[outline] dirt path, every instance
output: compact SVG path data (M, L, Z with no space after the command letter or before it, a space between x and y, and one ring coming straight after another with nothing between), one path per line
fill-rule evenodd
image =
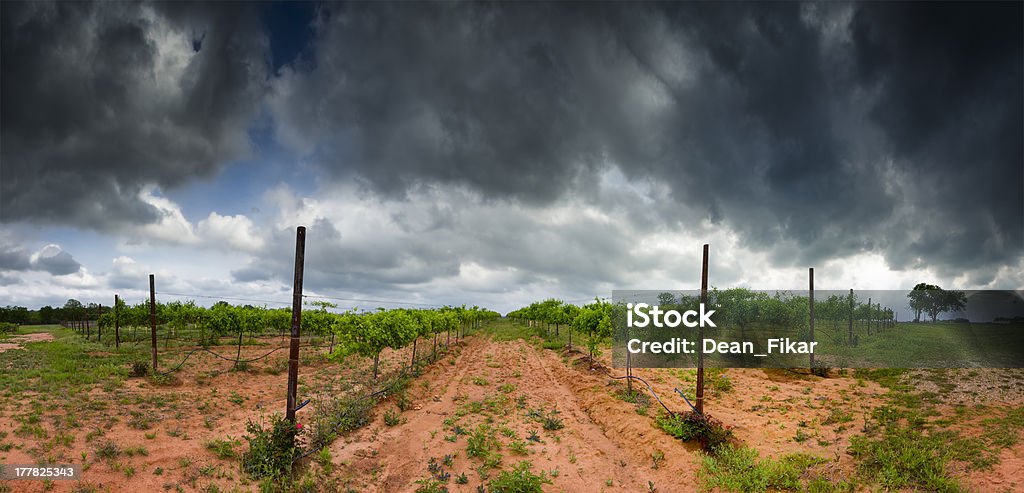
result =
M598 373L567 367L556 353L538 350L523 341L493 342L476 337L463 349L454 366L442 362L412 385L419 393L416 409L402 413L403 423L389 428L380 417L371 425L333 446L332 453L339 468L350 467L348 479L359 491L382 492L413 491L432 475L427 466L433 457L452 478L446 485L452 491L471 491L521 461L529 460L536 475L542 472L553 482L544 490L575 492L614 491L649 491L652 482L659 492L692 491L696 456L681 443L653 428L648 419L637 416L632 405L612 397L606 388L609 380ZM491 428L500 443L501 466L493 468L484 465L484 459L468 457L467 439L452 432L456 425L469 432L483 425ZM557 417L565 428L546 431L537 418L538 414ZM526 455L515 452L513 442L525 443ZM524 440L532 433L539 435L540 443ZM457 484L456 479L465 473L467 484ZM453 456L448 466L443 465L445 456Z
M9 338L0 343L0 353L8 350L21 349L25 343L34 342L44 342L54 340L53 334L48 333L32 333L34 334L16 335Z

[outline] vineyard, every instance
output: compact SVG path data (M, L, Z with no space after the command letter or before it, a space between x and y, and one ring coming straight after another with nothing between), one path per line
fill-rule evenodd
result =
M598 299L579 305L548 298L505 314L474 306L342 310L330 299L301 293L301 229L292 309L216 302L208 307L189 301L158 302L152 275L149 299L130 306L117 297L111 307L68 300L61 314L69 318L61 325L20 325L4 322L0 343L0 464L76 464L81 470L75 480L0 480L0 491L368 491L384 492L699 491L1017 491L1024 488L1024 370L967 368L878 369L852 365L864 353L922 358L949 351L966 329L975 340L988 329L1019 338L1023 331L1014 318L975 331L961 320L937 320L938 314L962 309L969 296L928 287L903 293L916 316L913 322L897 322L897 310L854 293L802 293L708 288L705 274L700 292L627 292L624 296L686 311L705 304L720 313L716 327L740 338L760 333L786 333L801 341L818 341L831 353L753 367L735 367L744 360L717 360L710 356L672 365L648 365L644 358L617 355L626 301ZM1020 341L1000 338L1013 358Z
M0 423L0 455L5 463L63 462L83 465L82 481L0 483L7 491L195 490L376 491L692 491L700 487L728 491L852 491L884 489L935 491L1015 491L1021 488L1024 373L1019 370L832 370L822 377L800 369L706 369L705 416L695 420L691 406L698 372L692 368L630 369L611 368L612 303L599 300L578 307L551 298L499 317L489 310L457 307L334 312L329 302L310 301L303 311L297 424L293 429L282 416L286 384L289 311L218 303L206 308L187 301L112 307L87 327L24 326L5 337L19 347L0 353L4 390ZM887 331L918 331L941 324L880 321L865 303L857 306L854 332L863 347L884 339ZM151 314L157 315L158 367L150 366ZM817 308L819 328L850 322L845 311L832 318ZM276 450L283 437L294 439L294 449ZM745 292L711 290L714 300Z

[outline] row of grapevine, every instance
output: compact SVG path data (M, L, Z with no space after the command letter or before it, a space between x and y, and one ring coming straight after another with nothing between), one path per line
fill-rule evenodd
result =
M742 288L720 289L714 288L708 292L708 303L716 312L714 320L718 326L738 329L744 339L747 330L756 326L771 326L797 329L800 339L808 338L809 307L808 297L785 292L770 293ZM569 344L571 348L573 329L587 336L587 346L593 356L597 350L597 344L612 333L612 304L595 299L593 303L580 307L554 299L546 299L511 312L507 316L534 328L543 324L547 331L553 325L557 337L559 325L570 327ZM815 300L815 321L827 323L836 332L849 325L851 331L855 320L860 323L866 322L869 333L871 326L890 327L894 324L894 310L860 300L851 292L847 295L832 294L826 298ZM665 292L657 297L661 309L698 310L700 300L698 296Z
M347 312L340 314L333 314L333 329L338 338L338 355L357 354L374 359L374 378L378 377L379 357L383 349L390 348L396 350L413 345L412 361L415 361L416 349L415 345L420 338L432 337L435 350L439 334L444 333L449 337L453 333L458 337L468 328L477 326L484 321L498 317L498 313L476 307L468 309L464 307L446 307L432 310L420 309L398 309L366 314Z
M509 313L505 316L524 323L530 326L538 326L541 322L549 326L554 325L557 337L559 326L564 325L569 329L569 345L571 349L573 332L582 333L586 338L586 345L592 359L600 354L599 347L601 341L612 335L612 305L595 297L594 302L581 307L554 299L537 302Z
M370 313L359 313L354 310L336 314L328 310L337 306L323 301L309 302L310 309L303 310L300 329L306 336L331 337L331 346L339 356L354 354L375 358L374 373L376 378L379 362L379 355L385 348L400 349L413 343L414 347L412 358L415 362L415 345L420 338L432 336L435 350L439 333L454 334L457 340L465 331L499 315L495 312L477 307L446 307L438 309L406 309L380 310ZM248 305L240 306L219 302L208 308L197 305L194 301L157 303L155 307L157 325L161 327L165 338L178 337L188 332L194 341L203 346L215 344L218 338L238 336L240 346L243 333L253 337L268 334L285 335L291 327L291 309L273 309ZM131 306L121 301L116 308L100 316L98 324L101 329L111 329L117 324L123 328L147 328L151 325L149 300Z

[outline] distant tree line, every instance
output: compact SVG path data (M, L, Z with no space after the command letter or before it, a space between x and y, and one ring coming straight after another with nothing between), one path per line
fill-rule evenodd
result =
M48 305L32 311L26 307L9 305L0 308L0 322L12 323L21 325L34 324L57 324L64 321L81 320L95 320L112 309L110 306L93 303L85 304L75 299L69 299L62 307L55 307Z

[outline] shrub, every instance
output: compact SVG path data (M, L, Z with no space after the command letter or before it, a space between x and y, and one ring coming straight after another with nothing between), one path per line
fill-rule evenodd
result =
M144 361L136 361L132 363L131 368L129 375L131 377L143 377L149 374L149 363Z
M251 420L247 424L246 429L248 434L244 437L249 444L249 449L243 456L243 469L254 478L277 477L289 472L297 453L295 441L299 431L296 425L278 415L272 418L272 424L269 429L264 428L262 424Z
M684 441L697 440L705 451L713 452L721 446L726 444L731 440L733 435L731 430L723 426L721 422L706 414L702 415L694 412L686 412L675 415L659 415L656 420L658 426L671 435Z
M13 334L18 329L18 325L13 323L7 322L0 322L0 334Z

